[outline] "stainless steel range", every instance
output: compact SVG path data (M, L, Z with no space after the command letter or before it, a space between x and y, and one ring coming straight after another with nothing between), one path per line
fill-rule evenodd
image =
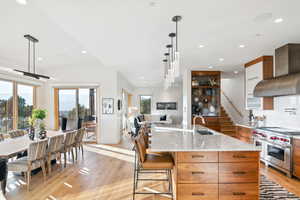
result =
M286 173L290 178L292 173L292 152L293 136L300 135L299 131L278 127L263 127L257 128L253 131L253 137L254 141L257 146L261 146L262 150L261 155L261 159L267 166L270 165Z

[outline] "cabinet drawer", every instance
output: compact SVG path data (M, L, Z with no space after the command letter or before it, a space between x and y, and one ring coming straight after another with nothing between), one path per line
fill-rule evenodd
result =
M256 183L252 184L220 184L219 187L219 196L220 196L222 200L258 200L259 198L259 189L258 184L254 184Z
M293 151L293 162L296 164L300 165L300 148L296 147Z
M294 164L293 167L293 175L299 178L300 178L300 164L298 165L299 164Z
M252 137L252 130L248 128L244 127L240 127L239 126L238 131L239 136L250 138Z
M233 151L231 152L227 151L229 152L219 152L219 162L258 162L259 158L259 152L251 151L252 152L243 151L237 152Z
M218 152L180 152L179 151L177 159L178 158L177 162L182 163L190 163L207 162L218 162Z
M296 148L300 148L300 139L295 139L294 138L293 143Z
M259 179L258 174L259 163L257 162L251 162L247 163L219 163L219 183L257 183Z
M178 184L178 190L177 195L178 195L177 199L180 200L218 200L218 184Z
M206 183L218 183L218 163L179 163L177 169L177 173L178 183Z

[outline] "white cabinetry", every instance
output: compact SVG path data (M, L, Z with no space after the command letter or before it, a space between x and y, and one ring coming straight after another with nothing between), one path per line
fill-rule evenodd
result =
M272 110L273 108L273 98L271 97L254 97L254 94L253 96L255 86L261 81L265 79L273 77L273 57L271 56L263 56L261 57L256 59L246 64L245 65L245 97L246 103L245 103L247 111L248 110L252 109L267 110Z
M261 62L255 64L250 67L247 67L245 70L245 76L246 84L245 82L246 90L246 109L262 109L262 98L254 97L253 94L255 86L262 80L263 80L263 63Z

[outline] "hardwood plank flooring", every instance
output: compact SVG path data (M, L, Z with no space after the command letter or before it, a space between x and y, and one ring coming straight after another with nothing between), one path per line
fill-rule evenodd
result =
M128 151L128 153L123 149L118 152L118 148L114 147L111 150L108 145L106 149L96 145L89 145L85 147L85 159L80 158L74 165L69 161L67 168L61 169L58 165L53 167L53 172L51 176L48 176L46 182L43 181L41 172L33 176L32 180L31 191L27 192L25 183L23 181L23 177L17 176L10 176L8 182L8 188L7 199L10 200L132 200L133 166L133 159L132 152ZM296 179L290 179L283 174L273 169L264 167L264 165L261 165L261 173L265 175L270 179L280 184L292 192L300 196L300 181ZM167 198L156 195L140 195L135 198L138 200L167 200ZM140 186L139 188L150 187L161 191L168 187L160 183L148 183Z

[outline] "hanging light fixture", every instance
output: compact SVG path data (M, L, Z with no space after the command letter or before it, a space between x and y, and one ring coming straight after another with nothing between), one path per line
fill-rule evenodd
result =
M174 56L174 60L173 64L174 68L174 75L175 77L179 77L180 75L180 54L178 48L178 23L182 18L181 16L177 15L172 18L173 23L174 21L176 25L176 44Z
M164 54L165 58L163 61L164 63L164 72L165 70L164 78L165 82L164 80L164 85L166 89L170 86L170 82L169 69L169 58L170 54L168 53L166 53Z
M39 41L39 40L32 36L28 34L23 36L28 40L28 72L15 69L13 70L15 71L23 73L24 76L28 76L37 79L50 79L50 77L49 76L41 75L36 73L36 68L35 64L36 60L35 55L35 46ZM32 73L31 70L31 42L33 50L32 48L33 53L32 58L33 62Z
M175 82L175 79L172 67L172 49L173 45L171 44L165 46L168 48L169 57L168 55L169 58L168 61L168 80L171 84Z
M172 75L174 79L174 83L175 81L175 77L176 79L175 72L174 64L175 54L174 42L173 40L175 36L176 38L176 34L174 33L170 33L169 36L171 40L171 44L172 46L170 52L171 52L171 56L169 57L171 57L170 61L171 65L170 63L171 68L170 68Z

